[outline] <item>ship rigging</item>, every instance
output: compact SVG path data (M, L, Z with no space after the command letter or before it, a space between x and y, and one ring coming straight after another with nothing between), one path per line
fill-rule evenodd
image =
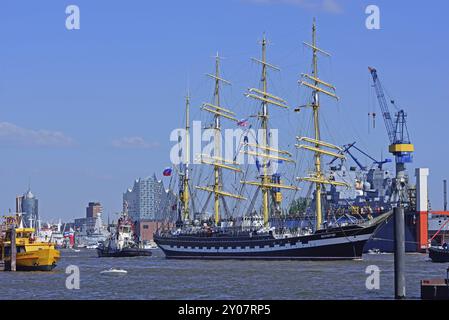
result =
M378 228L391 214L390 211L364 223L357 220L342 223L337 220L331 224L322 224L321 193L324 185L341 186L349 186L344 182L334 181L326 177L321 166L322 156L329 156L344 159L343 148L321 140L319 116L321 93L337 99L334 86L318 78L318 53L328 55L325 51L317 47L315 20L312 29L312 44L305 43L313 51L313 75L304 74L300 84L312 90L312 101L310 105L313 111L314 127L314 138L296 136L297 148L312 152L314 156L314 169L309 175L298 180L312 183L315 187L315 230L300 228L287 233L270 225L270 217L280 206L282 199L281 189L298 191L298 186L282 184L280 175L270 163L275 160L290 163L295 163L288 151L279 149L271 143L269 131L269 106L276 106L283 109L289 109L287 102L282 98L268 92L268 69L277 71L281 69L266 61L266 37L262 38L262 59L251 59L262 66L261 88L249 88L245 95L261 103L258 118L261 122L262 138L251 144L246 140L244 144L246 149L239 151L256 159L256 163L261 159L261 164L257 171L259 181L249 181L245 179L240 181L244 185L254 186L262 191L261 211L263 215L263 224L245 226L243 221L241 226L223 224L221 215L220 198L226 208L225 196L241 201L247 200L242 196L225 191L222 169L241 172L234 162L222 158L220 150L221 117L238 123L234 112L222 106L220 99L220 84L231 84L220 76L220 58L217 53L215 64L215 74L208 74L215 82L214 99L213 103L203 103L202 110L213 114L214 120L212 127L214 131L215 146L213 155L207 154L200 154L201 165L209 165L213 167L213 184L205 186L195 186L197 190L205 191L210 194L205 204L214 195L214 222L195 223L170 230L159 230L154 236L154 240L168 258L227 259L361 259L364 246ZM181 185L183 189L181 204L184 214L189 204L184 192L188 189L187 166L185 166ZM189 99L185 107L188 114ZM252 199L250 207L254 206ZM186 142L188 148L188 138Z

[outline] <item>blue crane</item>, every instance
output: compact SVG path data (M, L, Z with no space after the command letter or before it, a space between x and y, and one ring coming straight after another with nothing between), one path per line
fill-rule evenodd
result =
M366 166L363 166L350 150L350 149L354 148L355 149L368 158L373 161L373 163L377 165L381 170L383 165L383 164L392 162L391 161L391 159L387 159L380 161L377 160L359 148L355 146L356 142L347 145L344 145L343 148L342 153L345 153L349 155L358 166L361 170L365 171L367 170ZM330 165L338 159L336 156L335 158L330 161L329 164Z
M412 154L414 151L414 145L410 142L408 130L407 129L406 114L403 109L397 112L394 122L389 110L383 87L379 79L375 68L369 67L369 70L372 76L377 97L382 114L386 127L390 143L389 148L389 152L395 156L396 164L396 175L402 175L405 171L405 163L412 163ZM392 99L391 104L396 107Z

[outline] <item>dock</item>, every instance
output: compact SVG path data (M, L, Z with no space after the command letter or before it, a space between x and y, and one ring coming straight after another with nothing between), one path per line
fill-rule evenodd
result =
M421 299L430 300L449 300L449 267L447 270L446 279L435 279L421 280Z
M17 247L16 244L16 227L15 223L10 226L11 230L11 241L10 258L10 262L8 270L11 271L15 272L16 270ZM0 258L0 271L4 271L6 270L4 258L5 250L6 249L2 248Z
M449 283L448 279L432 279L428 280L421 280L421 299L428 300L449 300Z

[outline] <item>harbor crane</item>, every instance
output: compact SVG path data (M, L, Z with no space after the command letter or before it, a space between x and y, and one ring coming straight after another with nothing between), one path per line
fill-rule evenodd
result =
M390 143L389 148L389 152L395 156L396 170L396 191L398 191L399 201L404 201L407 193L406 191L408 184L408 177L405 165L407 163L411 163L413 158L414 146L410 141L409 135L407 127L406 114L404 110L400 109L395 116L395 120L392 118L384 92L382 85L378 77L377 71L375 68L369 67L369 71L373 79L374 86L379 104L386 127ZM389 102L397 109L397 108L393 99Z
M356 146L355 147L356 142L352 142L354 143L348 144L343 146L342 154L345 153L349 155L361 170L366 171L367 167L361 164L361 163L350 150L353 148L368 158L373 161L373 164L377 165L379 169L382 169L383 165L391 162L391 159L385 159L381 161L379 161L374 158ZM327 164L331 165L339 158L335 157Z

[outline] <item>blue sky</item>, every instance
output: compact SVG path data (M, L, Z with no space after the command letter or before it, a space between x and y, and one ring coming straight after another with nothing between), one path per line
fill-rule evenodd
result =
M2 155L0 162L0 210L4 212L13 207L15 196L26 191L29 182L40 200L40 213L45 218L69 218L83 215L88 201L102 201L106 214L120 211L122 194L135 178L160 173L169 163L170 131L182 125L184 97L188 85L192 95L192 118L200 119L198 106L212 95L211 85L203 74L213 71L213 55L218 51L227 58L223 61L224 75L234 83L225 95L242 118L250 114L241 95L246 88L257 85L258 68L248 60L252 56L260 56L258 42L264 31L270 40L269 60L282 68L281 75L273 75L273 91L297 106L304 95L296 83L300 73L309 69L310 55L300 42L309 41L312 18L317 17L320 46L334 54L331 59L322 61L322 78L335 84L342 101L326 105L326 122L333 142L342 144L354 141L377 157L387 153L387 137L382 120L378 116L376 128L368 130L368 112L379 109L373 97L368 66L375 66L384 84L399 104L407 109L412 142L416 145L414 167L430 167L430 197L433 209L442 208L442 179L448 177L448 150L449 50L447 17L449 2L435 0L420 4L408 1L278 0L107 1L103 0L43 1L3 0L0 4L0 144ZM79 5L81 13L81 30L68 31L65 27L65 7L71 4ZM370 4L377 4L381 11L381 30L365 29L365 7ZM283 139L292 139L286 129L280 133ZM285 115L293 127L296 115Z

